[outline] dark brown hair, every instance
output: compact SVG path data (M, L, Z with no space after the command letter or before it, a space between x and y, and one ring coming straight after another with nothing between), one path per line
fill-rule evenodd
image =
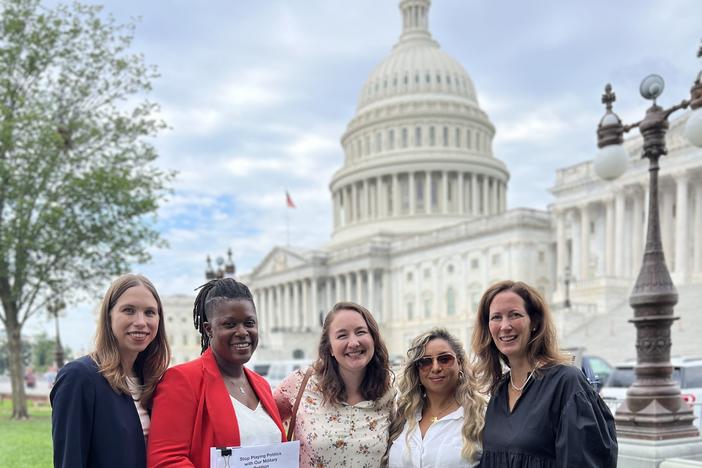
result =
M369 311L361 305L351 302L339 302L333 306L324 321L318 349L318 358L313 367L318 377L318 385L325 403L337 404L345 400L347 396L343 381L340 374L337 361L332 355L329 333L330 326L334 318L339 311L348 310L359 313L365 321L374 343L374 353L366 368L365 375L361 385L361 392L364 399L373 401L378 399L387 393L391 385L391 375L389 367L389 357L387 348L380 334L378 324Z
M491 336L489 328L489 311L491 303L498 294L505 291L510 291L521 297L524 302L525 308L531 322L531 336L527 344L527 358L531 366L547 367L551 365L569 362L568 358L560 352L557 340L556 329L548 305L539 292L525 283L517 281L505 280L490 286L483 295L479 303L472 338L472 348L477 359L476 370L484 389L493 391L503 374L503 364L509 366L508 358L498 350Z
M133 274L126 274L116 279L109 287L101 303L98 314L98 322L95 341L97 346L90 355L97 364L102 375L116 392L129 395L130 391L127 382L127 374L129 370L122 368L117 338L112 331L111 322L111 316L112 310L119 299L128 289L137 286L144 286L153 296L157 303L159 322L156 336L146 349L138 354L134 366L137 374L142 380L140 400L145 409L150 409L154 391L160 379L170 364L170 348L168 344L165 329L163 309L160 298L153 284L145 276Z

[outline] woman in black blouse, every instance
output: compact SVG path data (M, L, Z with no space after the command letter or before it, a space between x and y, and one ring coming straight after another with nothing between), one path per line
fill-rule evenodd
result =
M491 395L485 419L481 468L502 467L519 468L592 467L602 468L617 467L617 445L614 421L610 411L585 378L580 370L567 364L570 360L559 351L554 324L546 303L537 291L522 282L502 281L489 288L481 298L472 339L473 349L479 361L476 369L484 386ZM510 370L503 374L503 365Z

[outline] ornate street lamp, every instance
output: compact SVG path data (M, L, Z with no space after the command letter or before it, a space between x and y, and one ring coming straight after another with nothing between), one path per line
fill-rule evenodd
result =
M637 363L635 367L636 380L628 390L625 402L617 409L615 418L619 437L636 439L659 440L698 436L699 432L693 424L694 417L691 408L682 400L679 386L671 379L672 365L670 360L671 338L671 324L679 318L673 316L673 308L679 298L665 263L660 231L658 192L659 159L666 154L665 136L669 126L668 117L675 111L689 107L693 110L686 127L686 135L692 144L702 147L702 71L691 89L691 98L667 109L662 108L655 102L664 89L663 79L657 75L649 75L641 83L640 94L653 102L642 121L626 126L612 110L615 95L610 84L606 85L602 101L606 106L606 112L597 129L599 153L594 162L594 170L602 179L613 180L625 172L629 158L622 145L624 133L638 127L643 139L643 155L650 163L648 222L645 249L642 266L630 297L630 304L634 310L634 318L630 320L636 327ZM697 55L702 58L702 46Z
M61 369L64 365L64 352L60 341L59 324L59 314L66 306L65 302L61 299L53 299L47 306L47 310L51 316L53 316L55 320L56 339L54 355L55 353L55 362L58 369Z
M209 254L206 259L206 265L205 276L208 281L214 279L221 279L225 277L229 277L234 278L236 270L235 265L233 261L231 248L229 248L227 252L227 257L226 264L224 258L220 257L216 258L217 267L216 271L212 266L212 262Z

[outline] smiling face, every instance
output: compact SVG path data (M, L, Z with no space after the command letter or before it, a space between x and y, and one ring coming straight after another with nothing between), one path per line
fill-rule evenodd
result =
M419 377L420 382L425 389L427 393L433 393L443 395L449 395L454 393L459 381L459 373L460 369L456 354L448 342L440 338L435 338L426 344L423 356L417 362Z
M144 286L140 284L129 288L119 297L110 311L110 327L117 341L120 355L127 358L124 362L135 360L138 354L143 351L155 339L159 325L158 302L152 293Z
M526 310L524 300L517 293L507 290L497 294L490 305L488 320L490 333L493 341L499 351L512 361L514 359L524 359L527 355L527 346L531 336L531 320Z
M252 304L249 300L229 299L216 303L208 312L208 321L203 323L205 331L210 337L210 346L218 362L236 366L241 366L250 360L258 344L258 323L256 313Z
M340 370L353 373L364 371L374 354L374 342L367 325L361 314L353 310L343 309L336 312L329 326L328 336L332 355L339 365Z

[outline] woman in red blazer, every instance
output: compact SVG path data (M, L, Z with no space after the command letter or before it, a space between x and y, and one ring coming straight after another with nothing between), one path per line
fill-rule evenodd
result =
M147 467L187 467L210 468L210 447L258 445L285 441L283 426L268 384L261 376L243 366L250 359L258 343L258 323L252 295L246 286L230 278L211 280L202 287L195 301L194 312L194 323L201 335L203 353L200 358L168 369L156 391L153 406L151 430L148 443Z

